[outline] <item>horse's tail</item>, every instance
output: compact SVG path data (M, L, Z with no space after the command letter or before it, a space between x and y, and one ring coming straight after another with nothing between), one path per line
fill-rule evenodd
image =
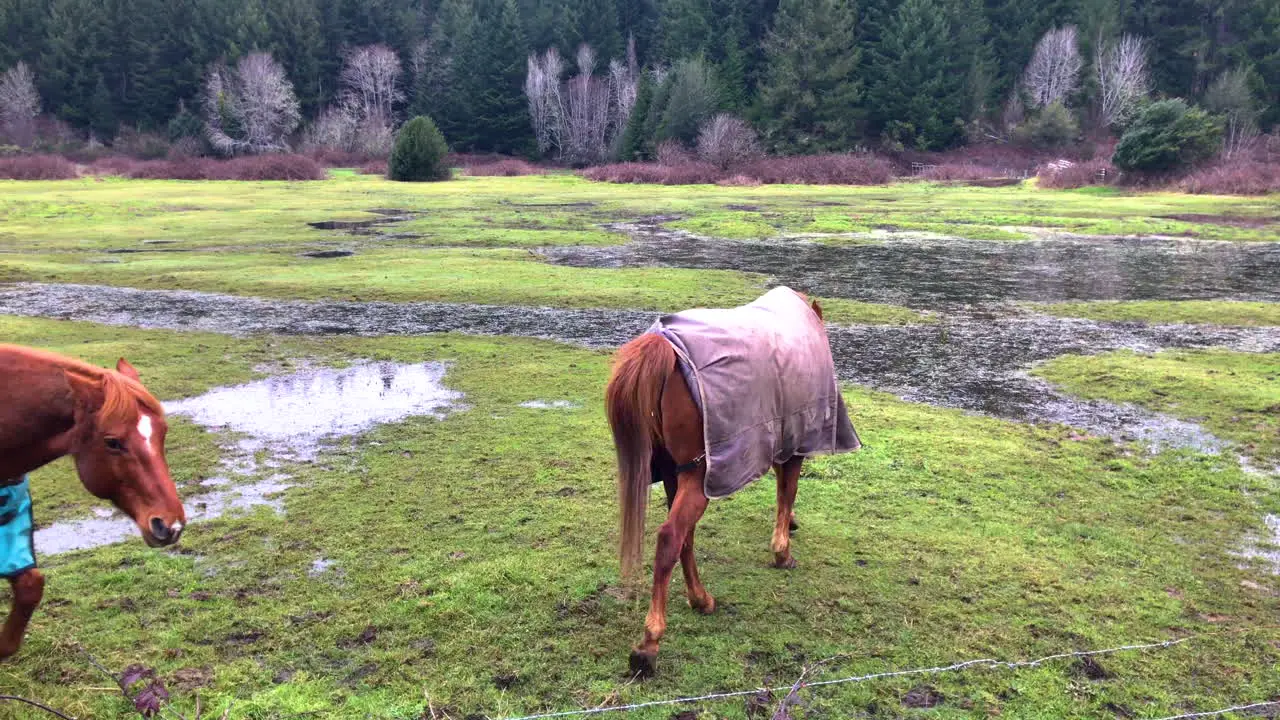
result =
M606 409L617 453L619 498L621 514L620 543L620 557L623 579L631 580L640 564L651 475L651 459L654 445L661 442L660 403L666 377L674 369L675 353L670 343L658 334L647 333L626 344L619 350L606 392Z

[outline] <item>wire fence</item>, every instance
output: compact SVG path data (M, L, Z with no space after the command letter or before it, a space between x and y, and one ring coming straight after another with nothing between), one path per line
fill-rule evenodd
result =
M1125 645L1097 650L1059 653L1025 661L1008 661L986 658L959 661L948 665L856 675L827 680L806 682L802 679L791 686L764 687L618 705L516 716L490 717L490 720L548 720L554 718L579 717L631 711L647 708L707 702L749 696L756 696L785 691L792 696L800 689L864 682L880 679L918 675L933 675L975 668L995 670L1010 670L1033 667L1056 660L1098 656L1126 652L1164 649L1220 633L1212 633L1204 635L1195 635L1154 643ZM1175 720L1222 715L1227 713L1270 706L1280 706L1280 700L1261 702L1211 711L1170 716L1159 720ZM828 663L837 658L829 658L818 664Z
M925 675L935 675L978 668L990 670L1013 670L1036 667L1049 662L1130 652L1162 650L1208 637L1226 634L1240 634L1277 628L1273 625L1239 630L1191 635L1160 642L1124 645L1095 650L1063 652L1028 660L1012 661L984 658L964 660L945 665L853 675L825 680L805 681L807 677L819 667L849 657L844 655L832 657L806 667L799 678L791 685L756 688L633 703L513 716L484 716L490 720L544 720L628 712L648 708L718 701L747 696L761 696L772 697L773 693L786 692L775 718L788 718L787 708L798 700L798 692L803 689L865 682L881 679ZM1231 713L1254 711L1272 707L1280 709L1280 700L1265 700L1215 710L1191 712L1157 718L1152 720L1187 720L1225 715ZM16 702L37 708L54 716L68 720L76 719L40 702L14 695L0 695L0 702ZM174 720L186 720L166 703L158 708L160 716ZM119 680L82 648L91 665L108 677ZM121 686L125 699L132 699L126 688ZM229 708L222 718L229 717Z

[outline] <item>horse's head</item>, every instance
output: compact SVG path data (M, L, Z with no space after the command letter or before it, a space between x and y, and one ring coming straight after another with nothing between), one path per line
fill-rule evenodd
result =
M79 477L87 490L95 496L108 500L134 520L147 544L152 547L166 546L177 542L186 521L185 510L179 498L165 458L164 443L167 430L163 407L141 384L137 371L123 359L119 360L116 372L107 371L93 382L90 389L97 410L79 419L81 431L74 452Z

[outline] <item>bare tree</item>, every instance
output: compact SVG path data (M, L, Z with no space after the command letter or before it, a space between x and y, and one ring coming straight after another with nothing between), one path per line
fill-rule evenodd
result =
M352 141L359 121L348 108L342 105L332 105L323 109L316 118L305 130L302 143L305 149L326 149L351 150Z
M206 133L211 144L218 152L228 155L289 150L286 137L300 124L300 109L293 87L283 69L268 53L253 53L241 59L233 69L219 64L210 70L205 85Z
M357 48L348 52L339 78L343 89L344 102L357 108L361 118L378 117L393 119L395 106L404 101L404 94L399 85L401 66L399 58L393 50L383 45L371 45Z
M0 128L6 137L16 144L24 147L29 145L34 141L35 119L40 113L40 99L35 83L34 75L26 64L21 61L0 75Z
M699 158L725 169L756 157L760 152L756 134L750 125L737 117L726 113L720 113L703 125L698 135L697 146Z
M1065 104L1067 98L1075 89L1082 63L1077 45L1075 25L1048 30L1036 46L1033 56L1024 73L1023 84L1034 106L1043 107L1059 101Z
M610 90L608 83L594 75L596 56L594 50L584 42L579 48L576 59L578 74L569 80L567 88L567 109L565 127L566 144L563 149L566 159L575 164L589 164L604 158L608 145Z
M1228 159L1239 157L1252 149L1259 135L1259 129L1257 123L1258 109L1249 86L1248 70L1228 70L1214 81L1206 93L1205 104L1213 111L1223 117L1223 156Z
M551 48L541 55L531 54L528 59L525 92L528 102L531 119L539 151L545 154L554 149L557 154L562 153L562 131L565 111L561 80L564 70L564 63L556 48Z
M1101 121L1106 126L1112 126L1124 121L1133 113L1142 97L1146 95L1148 88L1148 75L1146 63L1146 47L1143 39L1133 35L1125 34L1117 41L1104 46L1096 59Z
M612 61L607 76L596 76L597 55L590 46L582 44L576 56L577 74L564 82L560 80L565 68L564 62L554 49L529 56L524 90L539 149L545 153L554 151L560 159L576 164L588 164L602 161L627 124L636 101L639 72L632 43L627 63Z

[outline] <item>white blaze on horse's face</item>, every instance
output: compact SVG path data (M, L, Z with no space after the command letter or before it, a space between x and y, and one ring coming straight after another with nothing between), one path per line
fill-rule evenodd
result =
M149 454L153 451L151 441L153 430L151 417L145 413L141 413L137 428L139 433L144 440L144 446Z

